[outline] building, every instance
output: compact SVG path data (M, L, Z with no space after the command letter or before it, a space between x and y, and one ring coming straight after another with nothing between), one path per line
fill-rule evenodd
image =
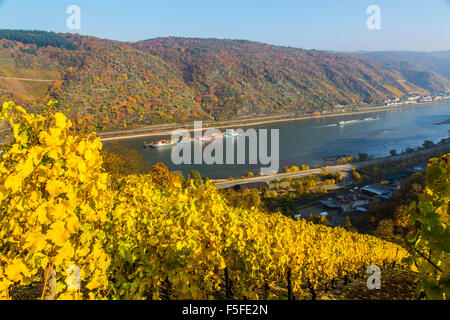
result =
M351 205L352 210L353 209L357 209L359 207L363 207L368 205L369 204L369 200L358 200L354 201Z
M411 173L424 172L425 170L425 166L417 166L413 168L410 168L406 169L406 171Z
M396 187L391 186L387 185L383 185L379 183L375 183L375 184L365 186L360 189L362 194L367 194L372 196L376 195L380 198L386 199L391 198L396 189Z
M326 200L321 200L320 203L330 209L335 209L339 210L342 209L342 204L335 200L335 199L330 198Z

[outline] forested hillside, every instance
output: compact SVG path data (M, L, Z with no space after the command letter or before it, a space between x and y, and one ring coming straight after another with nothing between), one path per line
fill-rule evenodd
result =
M388 51L384 52L375 52L351 53L350 55L364 58L380 64L386 69L395 70L404 77L404 79L432 92L441 92L450 87L450 51L434 52L403 52Z
M450 50L445 51L431 52L407 52L403 51L395 52L397 51L380 52L387 58L400 60L421 65L450 79ZM371 57L368 53L367 57Z
M31 31L1 30L0 35L0 97L2 101L14 99L33 112L40 112L46 108L46 103L50 98L58 101L56 107L67 114L75 123L78 128L97 131L161 123L180 122L196 119L223 120L247 115L282 112L307 112L331 109L337 105L358 105L382 103L384 99L413 92L423 93L448 87L448 79L429 70L425 67L412 67L411 74L424 71L425 77L415 76L397 70L396 66L382 64L358 57L352 57L320 51L282 47L247 41L233 40L172 38L161 38L133 43L127 43L71 34L60 34ZM433 81L426 81L429 72Z
M166 122L195 118L202 118L206 116L194 99L195 96L187 85L177 77L169 65L160 59L147 53L135 49L122 43L89 37L67 36L68 40L77 45L78 50L62 50L51 46L41 48L7 40L0 40L0 53L3 58L0 62L0 76L9 78L0 78L0 88L2 93L18 97L25 106L35 108L49 99L56 99L60 109L65 111L79 126L86 124L86 130L124 127L129 124ZM41 81L30 81L14 79L14 77L38 79Z
M350 104L381 103L383 99L393 96L399 91L405 93L411 88L418 89L412 83L408 89L398 81L403 79L399 74L385 69L364 59L347 57L314 50L309 51L300 49L281 47L247 41L208 39L171 38L160 38L136 43L135 47L161 57L176 67L185 82L199 93L198 99L206 107L214 110L220 118L243 114L266 111L305 110L317 110L328 109L338 104L346 105Z
M21 30L16 30L0 29L0 39L4 39L17 41L26 44L33 44L39 47L43 47L50 46L65 49L74 50L78 48L70 41L61 35L51 32L42 31L34 30L25 31Z

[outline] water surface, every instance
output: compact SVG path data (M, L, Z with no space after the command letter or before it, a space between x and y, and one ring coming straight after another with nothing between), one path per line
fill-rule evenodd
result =
M311 166L324 163L326 158L341 155L357 156L359 152L379 157L389 155L389 151L395 149L399 153L408 147L415 148L421 145L425 139L435 142L447 137L450 125L435 125L440 122L450 118L450 103L362 114L270 123L242 128L246 130L250 128L261 129L280 129L279 153L280 163L280 170L285 166L306 164ZM171 151L173 147L164 147L156 149L143 149L144 139L148 142L168 137L148 137L105 142L106 146L112 143L119 143L135 149L144 156L144 159L153 163L162 162L172 171L182 171L185 177L191 169L199 171L202 175L215 179L233 177L240 177L250 171L259 172L261 165L237 165L208 165L204 164L198 165L175 165L171 159ZM337 121L345 120L360 119L379 116L379 120L352 123L341 126L336 125ZM209 143L202 143L203 148Z

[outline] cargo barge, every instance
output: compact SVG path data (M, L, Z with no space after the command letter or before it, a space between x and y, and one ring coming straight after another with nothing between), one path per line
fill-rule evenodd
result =
M184 138L180 137L179 139L165 140L160 140L149 143L144 142L144 147L147 148L157 148L167 146L172 146L181 143L187 143L197 141L210 141L221 138L234 137L240 135L234 131L230 132L224 133L224 132L208 136L202 136L194 138Z

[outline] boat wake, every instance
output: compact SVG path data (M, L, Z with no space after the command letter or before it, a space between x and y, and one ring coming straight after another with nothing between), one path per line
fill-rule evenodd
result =
M362 122L378 120L381 118L377 116L378 117L372 117L361 119L350 120L344 121L339 121L336 125L342 126L346 124L349 124Z
M314 127L315 128L320 128L331 127L338 126L338 124L337 123L326 125Z

